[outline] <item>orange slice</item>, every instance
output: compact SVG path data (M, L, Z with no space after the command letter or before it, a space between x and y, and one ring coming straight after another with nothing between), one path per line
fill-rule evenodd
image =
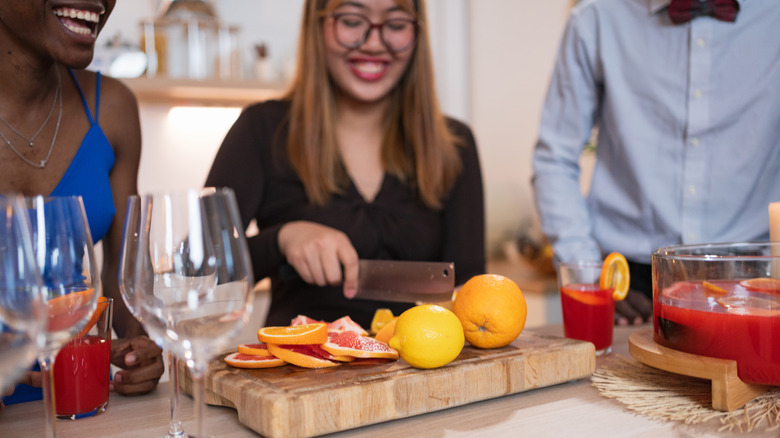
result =
M284 327L264 327L257 331L258 341L270 344L300 345L305 344L321 344L327 342L328 336L328 326L324 323L313 323Z
M623 255L619 253L613 252L608 255L603 262L599 280L599 287L602 289L613 289L613 300L618 301L623 300L626 296L628 292L630 284L630 274L627 261Z
M395 327L398 317L393 317L393 319L382 327L376 335L375 339L382 342L387 343L394 333Z
M376 310L371 322L370 333L376 335L387 324L394 319L394 317L391 309L384 308L380 308Z
M366 337L352 331L345 331L340 333L330 332L328 341L321 346L324 350L335 356L350 356L358 358L374 358L397 359L399 355L398 351L390 347L385 343L372 338Z
M330 355L319 347L319 345L282 345L268 344L268 350L275 356L289 363L306 368L321 368L339 366L340 362L331 360L325 357Z
M754 278L740 281L739 284L749 290L761 292L774 293L780 293L780 279L776 278Z
M561 287L560 292L575 300L587 305L605 305L610 303L609 297L602 294L598 294L593 292L573 289L568 287Z
M48 316L48 320L47 331L53 332L69 328L77 324L81 321L86 318L90 309L90 303L93 299L95 294L95 289L91 288L63 295L57 296L47 300Z
M717 303L726 308L729 313L740 315L765 316L780 316L780 301L750 296L728 296L717 299Z
M89 333L90 329L96 324L99 318L102 313L106 309L108 305L108 301L106 297L100 296L98 298L97 307L90 318L86 325L74 338L75 339L80 338L84 336Z
M267 356L271 356L271 354L267 348L267 344L263 343L258 343L256 344L241 344L237 346L238 352L246 355Z
M703 292L709 296L719 296L726 295L728 292L724 289L714 284L707 281L702 281Z
M255 369L262 368L268 368L281 366L287 363L283 360L271 355L265 356L249 355L238 352L225 356L224 360L228 365L239 368Z

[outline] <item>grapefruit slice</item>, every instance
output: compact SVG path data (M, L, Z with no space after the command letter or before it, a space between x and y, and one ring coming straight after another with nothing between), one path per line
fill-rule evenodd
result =
M780 301L750 296L728 296L717 299L717 302L730 313L740 315L765 316L780 316Z
M258 343L256 344L241 344L237 346L238 352L246 355L267 356L273 356L267 349L267 344L263 343Z
M754 291L770 293L780 293L780 278L754 278L740 281L739 284L749 290Z
M228 365L239 368L254 369L275 367L284 365L286 362L283 360L273 356L265 356L249 355L238 352L225 356L224 360Z
M340 362L326 358L330 355L317 345L282 345L268 344L268 350L275 356L289 363L306 368L321 368L339 366ZM323 351L322 355L318 350Z
M613 300L618 301L623 300L626 296L628 292L630 284L630 274L627 261L623 255L614 251L608 255L603 262L599 280L599 287L602 289L613 289Z
M328 331L352 331L362 336L368 336L368 332L361 326L357 323L352 320L349 316L344 316L328 324Z
M398 359L399 355L398 351L390 347L385 343L372 338L363 336L353 331L331 332L328 337L328 342L322 344L322 349L335 356L352 356L358 358L371 358Z
M306 324L317 323L324 323L324 321L314 319L304 315L299 315L294 318L291 321L290 325L293 326Z
M328 334L328 329L326 323L311 323L285 327L274 326L264 327L258 330L257 336L259 341L269 344L286 345L321 344L327 342Z

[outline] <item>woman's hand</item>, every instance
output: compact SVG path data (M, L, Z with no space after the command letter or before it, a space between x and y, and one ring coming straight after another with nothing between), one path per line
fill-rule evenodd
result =
M278 239L280 248L287 260L295 269L305 282L322 286L330 285L335 286L343 284L345 296L354 295L358 278L358 256L348 237L342 232L333 228L312 222L304 221L295 221L284 225L280 230Z
M124 395L138 395L147 393L155 388L164 371L164 365L162 359L162 350L146 336L138 336L129 340L121 339L112 339L111 363L123 369L115 373L114 379L111 383L111 390Z

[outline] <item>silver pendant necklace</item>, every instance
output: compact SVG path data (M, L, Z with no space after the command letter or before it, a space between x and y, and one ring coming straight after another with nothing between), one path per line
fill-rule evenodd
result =
M24 139L28 142L29 147L33 147L35 139L37 138L44 128L48 123L53 113L57 99L57 90L55 93L50 110L46 118L43 123L40 127L32 137L28 138L13 126L0 114L0 121L1 121L20 137ZM58 81L58 90L59 88L59 79ZM58 74L58 80L59 78L59 72Z
M8 138L0 131L0 135L15 154L21 159L30 165L37 168L44 168L50 159L60 126L62 113L62 98L61 81L59 69L55 68L55 70L57 77L57 87L55 93L55 102L59 100L59 110L58 119L49 149L46 158L38 162L32 161L19 152L12 144ZM34 139L40 133L40 129L33 138ZM11 128L18 134L17 130L12 127ZM4 119L2 120L10 127ZM30 141L30 146L32 146L32 141Z

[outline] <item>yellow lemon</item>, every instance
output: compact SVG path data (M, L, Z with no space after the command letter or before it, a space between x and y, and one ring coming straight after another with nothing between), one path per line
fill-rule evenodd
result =
M425 369L441 367L451 362L460 354L465 342L464 332L459 320L452 311L437 305L428 304L426 305L419 305L405 311L396 320L394 333L389 342L390 346L399 351L401 358L412 367Z

